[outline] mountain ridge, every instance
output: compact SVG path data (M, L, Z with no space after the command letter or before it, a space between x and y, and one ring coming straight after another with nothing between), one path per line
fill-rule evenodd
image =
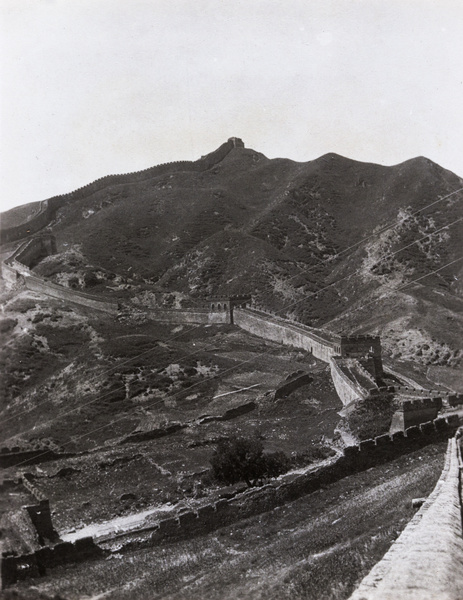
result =
M341 323L343 328L365 331L369 319L358 319L359 310L349 310L363 302L372 302L382 289L400 286L424 274L439 271L413 287L412 298L428 287L456 298L461 297L463 266L455 261L463 235L459 188L463 187L461 178L424 157L416 157L389 167L355 160L330 152L312 161L298 162L283 158L270 159L233 138L200 160L210 168L157 173L154 166L141 181L128 175L122 183L109 183L89 195L81 194L57 208L54 219L43 229L56 237L57 253L36 266L37 273L63 285L76 285L78 289L130 298L151 287L156 293L176 293L194 298L249 291L261 305L316 327L328 322ZM437 316L432 325L428 315L416 316L413 301L403 309L432 331L439 330L445 344L456 341ZM386 309L379 323L377 315L369 321L374 333L384 334L391 320ZM375 311L382 313L380 299Z

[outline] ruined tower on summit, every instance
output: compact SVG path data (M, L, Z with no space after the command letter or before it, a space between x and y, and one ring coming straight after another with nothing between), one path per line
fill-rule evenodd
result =
M245 146L243 141L242 140L242 139L235 137L230 137L227 141L232 143L234 148L244 148Z

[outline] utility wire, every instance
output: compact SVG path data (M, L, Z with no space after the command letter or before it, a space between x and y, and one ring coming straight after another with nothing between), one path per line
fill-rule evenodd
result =
M441 271L447 267L463 259L463 255L457 259L453 260L439 268L428 273L412 281L408 282L397 288L392 289L381 296L382 298L395 293L408 286L418 282L432 275ZM73 440L62 445L63 447L72 444L81 439L102 430L126 419L126 415L113 420L97 428L74 437ZM224 375L229 372L237 369L244 365L263 357L269 353L269 350L250 358L213 376L205 381L210 381ZM180 394L190 390L204 383L204 381L200 381L187 388L159 401L153 403L143 408L152 408L161 403L165 404L165 400L173 399ZM31 459L27 459L14 466L18 467L28 463ZM41 455L34 457L34 460L41 456L45 456L50 451L46 451ZM369 303L375 303L379 300L375 300Z
M391 224L384 226L378 230L354 243L335 255L328 257L325 261L318 259L322 262L332 262L350 250L357 247L364 242L374 237L376 237L404 222L406 219L424 211L428 208L442 201L459 192L463 191L463 187L462 187L432 202L427 205L408 214L405 220L398 219ZM308 273L316 268L319 268L320 264L311 266L307 269L301 268L300 272L290 277L287 281L289 281L305 273Z
M437 230L424 236L421 238L391 253L385 254L377 259L376 264L399 253L408 248L418 243L463 220L463 216L449 224L444 226ZM301 302L306 301L310 296L317 295L322 292L339 283L350 278L361 271L361 267L355 271L342 278L337 280L299 300L284 307L276 312L279 313L293 307ZM61 415L62 417L77 411L89 405L102 400L111 395L117 391L121 391L126 388L122 386L120 388L116 388L85 403L80 405ZM158 348L155 347L117 364L95 376L95 379L99 379L106 374L153 351ZM22 415L33 411L48 402L44 401L30 409L16 414L4 420L5 422ZM184 335L200 327L200 324L165 341L166 343ZM183 356L177 360L183 360L196 354L209 351L207 347ZM153 374L158 374L163 371L166 367L162 367ZM22 432L22 435L34 430L30 429Z
M329 288L345 280L350 278L361 271L361 267L355 271L344 277L335 281L320 289L314 292L311 292L310 294L299 300L291 303L287 305L280 309L277 313L280 313L302 302L315 295L317 295ZM390 257L423 240L463 220L463 218L460 218L423 237L394 252L384 255L377 260L377 263ZM339 253L334 257L330 257L324 262L329 262L338 256L344 253L350 249L360 244L361 242L374 236L376 236L385 231L392 228L403 221L399 220L394 224L383 228L380 232L376 232L373 234L363 239ZM73 412L100 400L104 399L108 395L112 394L115 391L125 389L125 386L114 390L112 390L106 394L90 401L73 409L67 413L63 413L59 418L61 418L72 412ZM158 348L154 348L148 350L122 362L115 365L97 376L96 377L100 378L104 374L123 365L136 359ZM438 199L424 207L413 212L410 216L417 213L425 210L431 206L437 203L442 201L447 198L462 190L463 190L463 187L451 193L444 197ZM197 353L202 352L208 351L208 349L199 349L198 351L188 354L178 360L182 360ZM201 326L199 325L192 328L187 332L182 332L180 335L176 337L180 337L186 333L187 333ZM8 419L9 420L15 417L30 411L23 411L23 412L13 416ZM161 372L167 367L162 367L157 373ZM32 430L27 431L23 432L22 431L20 435L27 433ZM445 266L437 270L436 272L444 268L450 265L445 265ZM39 406L43 405L44 403L40 404L32 409L33 410ZM174 337L166 341L170 341L176 338ZM264 355L257 355L256 359ZM408 285L414 282L410 282L404 285ZM201 384L204 382L199 382L197 383ZM453 261L451 264L457 261ZM399 288L398 291L403 288ZM216 379L216 376L212 377ZM164 402L164 399L161 401Z

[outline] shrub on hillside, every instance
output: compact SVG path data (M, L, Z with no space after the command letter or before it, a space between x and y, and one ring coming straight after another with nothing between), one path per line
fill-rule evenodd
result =
M232 434L230 438L219 441L211 459L212 473L216 480L229 484L245 481L249 487L268 477L275 477L287 471L290 467L290 462L284 453L280 452L264 454L262 441L257 437L248 438Z

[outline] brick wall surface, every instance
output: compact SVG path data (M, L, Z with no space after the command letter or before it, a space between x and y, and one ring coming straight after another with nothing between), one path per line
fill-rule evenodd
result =
M463 548L460 491L460 457L456 439L452 438L449 442L444 469L436 487L427 500L383 558L362 581L349 600L439 600L461 600L463 596Z

